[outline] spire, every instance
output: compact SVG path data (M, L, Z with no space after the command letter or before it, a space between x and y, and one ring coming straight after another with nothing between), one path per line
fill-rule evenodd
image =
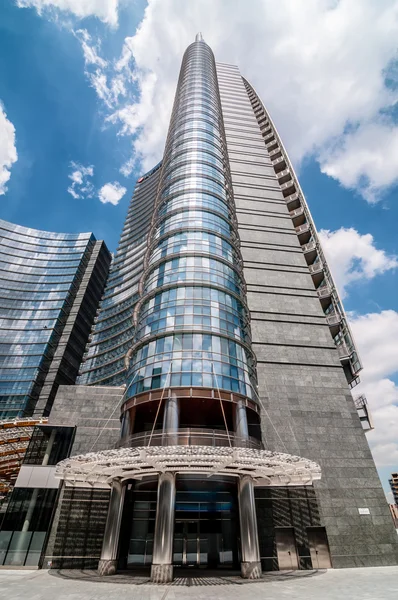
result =
M195 40L196 42L201 41L203 41L203 37L201 32L200 32L196 34Z

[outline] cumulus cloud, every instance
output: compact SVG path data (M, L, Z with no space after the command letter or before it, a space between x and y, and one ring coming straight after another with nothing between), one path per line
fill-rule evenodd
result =
M364 368L361 374L361 384L354 390L366 395L373 417L375 429L368 434L368 440L378 467L389 467L396 470L398 462L398 387L394 380L398 378L398 312L391 310L385 310L378 313L353 316L350 321L363 364Z
M386 84L386 77L395 78L391 65L396 56L396 38L398 31L398 1L382 0L376 4L371 0L308 0L304 3L280 0L276 11L274 2L257 0L245 4L237 0L205 0L187 2L183 0L149 0L144 16L134 36L126 38L122 54L115 66L121 71L129 68L139 85L140 97L125 110L119 109L112 120L122 123L121 133L133 135L133 157L142 160L145 168L150 168L161 157L182 54L198 30L202 30L206 40L214 50L217 60L238 64L242 73L255 87L270 111L296 165L307 155L313 155L320 161L323 170L348 187L355 187L370 201L378 200L379 192L395 182L397 152L390 154L395 142L395 128L390 120L380 121L380 114L396 102L397 95L392 86ZM366 157L366 149L372 149L372 140L377 150L373 149L374 162ZM359 152L353 174L347 175Z
M331 143L321 154L320 160L321 164L321 170L328 175L336 179L347 188L356 189L370 203L376 203L388 188L398 183L398 128L392 120L385 119L363 124L354 131Z
M119 134L132 137L132 153L121 171L127 175L138 162L145 171L158 162L163 150L182 54L200 29L219 61L237 64L243 74L257 90L270 112L297 167L305 156L315 156L324 172L346 187L355 189L371 202L379 200L385 190L397 182L397 128L390 116L397 97L396 41L398 34L398 0L307 0L301 3L281 0L276 4L271 0L253 0L249 3L232 0L148 0L144 15L134 35L126 38L119 58L108 60L100 57L98 42L81 39L88 78L108 112L105 118L118 127ZM35 6L39 11L50 5L80 16L92 14L111 24L117 21L118 0L18 0L19 5Z
M86 167L76 162L71 161L70 166L73 170L68 176L72 182L67 191L76 199L87 198L92 198L95 193L95 189L90 179L94 174L94 170L93 166L88 166Z
M15 143L15 127L8 119L4 108L0 100L0 195L4 195L7 191L7 187L6 185L11 175L10 171L12 166L18 159Z
M100 56L101 48L101 43L99 39L94 40L86 29L80 29L74 32L75 36L80 42L82 47L85 64L85 74L90 83L97 95L104 103L107 108L114 110L119 101L119 97L127 94L124 77L115 71L112 64Z
M105 23L113 27L118 26L118 10L119 0L17 0L17 5L21 8L31 7L36 9L41 16L44 12L51 15L53 11L63 11L72 14L79 19L83 19L87 17L96 17Z
M335 231L321 230L319 234L323 249L338 289L343 299L347 294L347 289L352 282L370 280L379 275L398 267L398 257L387 254L384 250L376 248L372 234L361 234L353 228L341 228Z
M112 183L108 183L103 186L99 191L99 198L102 203L110 203L113 205L117 205L121 199L125 194L127 190L118 182L114 182Z

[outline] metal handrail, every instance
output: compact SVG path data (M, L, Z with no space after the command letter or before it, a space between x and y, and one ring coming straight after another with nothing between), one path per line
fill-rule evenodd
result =
M261 441L253 437L249 437L248 439L237 436L233 433L229 432L229 438L226 431L222 430L195 428L179 428L178 430L167 432L160 430L155 430L152 435L149 431L137 433L122 439L118 442L117 447L162 446L180 445L185 446L206 446L215 447L230 446L229 440L230 438L232 446L236 447L256 449L262 449L263 446Z
M317 262L312 264L308 266L311 273L314 274L321 272L323 269L323 263L320 261Z
M340 314L334 313L336 314L330 314L326 315L326 319L328 324L331 325L339 324L342 320L342 316Z
M316 245L314 241L311 241L301 246L302 250L304 253L310 251L311 251L316 249Z

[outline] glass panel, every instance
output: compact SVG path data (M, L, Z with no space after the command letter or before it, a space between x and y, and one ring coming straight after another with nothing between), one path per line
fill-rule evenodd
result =
M0 531L0 565L4 565L4 560L6 556L7 551L11 538L13 532L11 531Z
M45 539L46 535L46 532L35 532L33 535L28 554L25 562L25 566L37 566L39 562Z
M7 555L4 563L5 565L22 566L24 565L26 556L31 540L33 533L29 532L15 531L13 534Z

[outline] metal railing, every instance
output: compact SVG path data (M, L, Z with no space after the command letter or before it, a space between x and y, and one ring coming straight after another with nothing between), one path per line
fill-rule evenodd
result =
M311 251L316 250L316 246L315 241L311 241L301 246L304 253ZM298 208L297 210L299 210Z
M308 265L310 273L313 274L319 273L319 272L323 271L323 263L319 261L310 265Z
M331 290L328 285L325 285L317 289L317 293L319 298L325 298L330 297L332 293Z
M342 320L342 316L336 313L332 314L330 314L326 315L326 319L328 324L331 325L335 325L340 324Z
M155 430L151 435L150 431L137 433L120 440L117 445L118 447L161 446L172 446L176 445L187 446L229 447L230 443L234 447L257 449L262 449L263 446L261 441L253 437L247 439L236 436L233 432L229 432L229 437L226 431L222 430L195 428L181 428L172 432L163 432L163 430Z

